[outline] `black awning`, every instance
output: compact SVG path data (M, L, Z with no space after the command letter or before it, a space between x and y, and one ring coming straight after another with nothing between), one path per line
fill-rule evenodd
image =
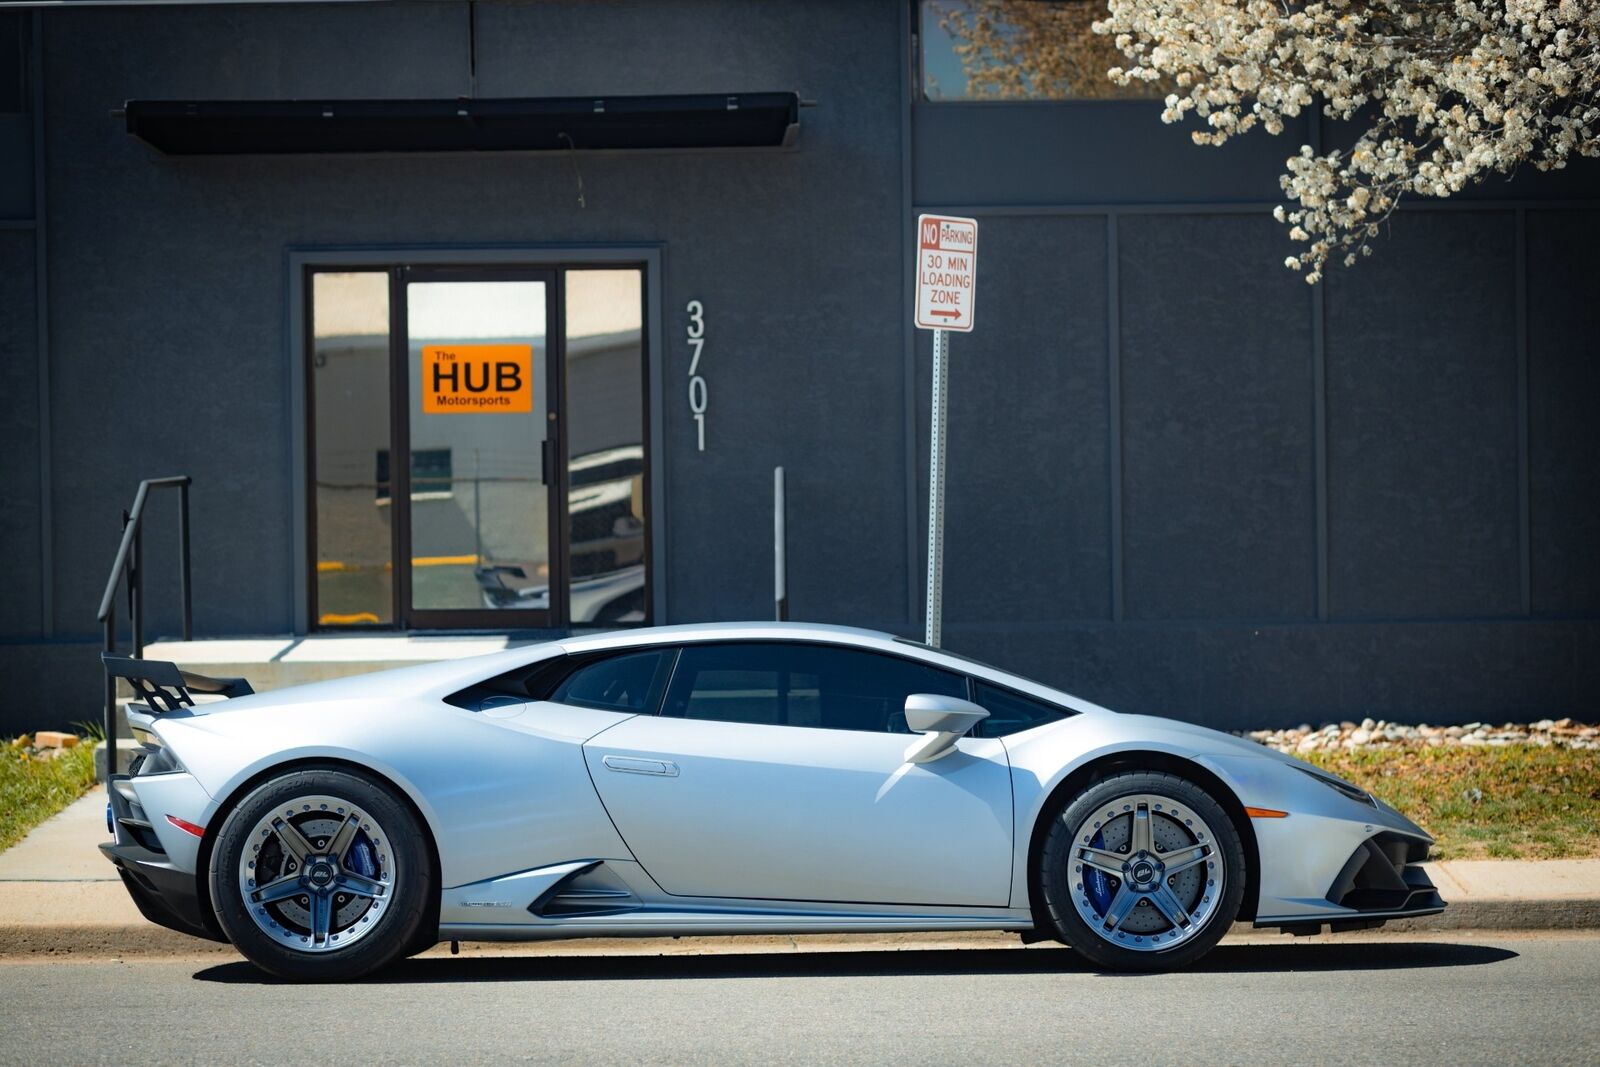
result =
M272 101L128 101L124 108L128 132L172 155L243 154L755 148L783 147L792 144L798 132L799 98L794 92L518 99Z

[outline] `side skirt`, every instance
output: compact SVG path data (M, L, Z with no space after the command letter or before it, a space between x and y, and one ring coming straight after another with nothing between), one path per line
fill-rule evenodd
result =
M992 930L1021 931L1033 928L1032 916L1008 911L993 917L919 915L915 916L753 913L700 911L692 912L644 909L623 915L547 921L526 926L479 923L447 923L440 926L440 940L519 941L591 937L729 936L761 934L888 933Z
M1027 931L1034 921L1028 909L1001 908L674 897L664 893L637 864L630 861L583 859L528 870L443 890L439 934L441 940L533 940L590 937L631 937L772 934L871 933L990 930Z

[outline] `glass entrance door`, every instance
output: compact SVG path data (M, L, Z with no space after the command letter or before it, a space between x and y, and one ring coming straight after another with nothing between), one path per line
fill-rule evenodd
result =
M639 263L476 264L339 263L331 258L304 275L308 479L307 538L308 624L316 629L532 629L649 624L651 611L650 473L645 272Z
M553 624L551 590L560 590L561 553L553 547L552 530L558 528L559 502L554 490L556 374L549 344L556 315L552 272L412 269L404 272L396 355L404 354L406 386L395 413L409 461L386 473L401 504L393 516L399 525L399 594L409 624L424 627L544 627Z

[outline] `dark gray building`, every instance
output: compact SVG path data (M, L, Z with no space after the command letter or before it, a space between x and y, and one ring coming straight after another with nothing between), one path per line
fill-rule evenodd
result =
M475 628L555 635L574 627L766 617L772 612L772 469L787 469L789 596L793 617L921 632L930 340L910 326L913 220L923 210L976 216L981 223L976 332L953 338L945 644L1117 707L1236 727L1373 716L1450 721L1593 714L1600 695L1600 410L1597 168L1524 176L1402 211L1370 260L1313 288L1280 265L1292 248L1270 213L1284 156L1337 134L1312 117L1278 138L1255 133L1219 149L1193 147L1146 99L963 101L936 18L909 0L456 3L76 4L0 10L0 444L5 473L0 649L8 730L93 718L100 689L96 611L132 494L142 477L191 474L196 636ZM172 502L154 499L144 548L151 633L178 629Z

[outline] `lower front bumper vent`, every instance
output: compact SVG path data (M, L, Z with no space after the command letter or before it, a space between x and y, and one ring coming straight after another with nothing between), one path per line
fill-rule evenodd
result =
M1381 833L1363 842L1350 857L1327 895L1330 903L1364 913L1380 913L1387 916L1412 912L1425 913L1439 910L1445 905L1421 864L1427 857L1428 844L1393 833Z
M1334 933L1382 927L1389 920L1433 915L1443 911L1446 905L1421 864L1426 860L1430 846L1428 841L1386 831L1364 841L1349 857L1326 895L1327 902L1344 911L1340 914L1258 921L1257 926L1275 927L1288 934L1302 936L1318 934L1325 926Z

